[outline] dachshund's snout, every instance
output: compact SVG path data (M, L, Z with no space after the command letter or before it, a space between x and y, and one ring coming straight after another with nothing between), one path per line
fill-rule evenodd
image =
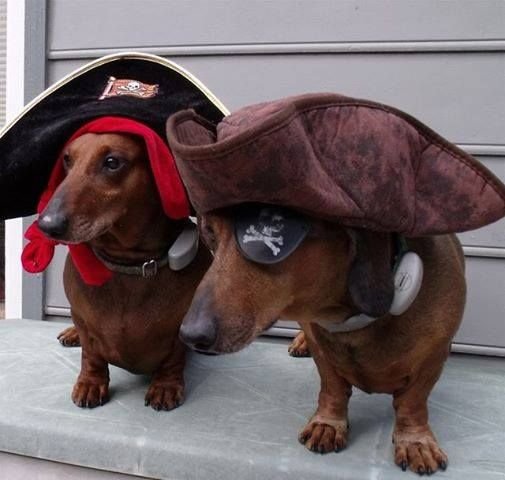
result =
M195 350L204 352L211 349L216 342L217 334L216 321L212 318L196 318L186 322L186 321L182 324L179 332L179 336L184 343Z
M50 237L56 239L60 239L64 237L68 230L69 224L69 219L63 212L52 209L50 210L47 209L38 219L38 225L41 231Z
M195 298L195 300L187 313L179 331L179 337L184 343L196 351L205 352L210 351L215 344L217 339L217 319L211 314L211 310L205 299L199 300Z

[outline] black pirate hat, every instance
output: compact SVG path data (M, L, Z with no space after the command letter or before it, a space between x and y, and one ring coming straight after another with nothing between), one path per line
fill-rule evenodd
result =
M120 116L130 118L145 124L159 134L161 138L165 138L165 122L168 116L177 111L188 108L192 108L212 123L218 123L228 111L219 100L197 79L175 63L153 55L138 53L121 53L103 57L76 70L46 90L26 106L18 116L0 131L0 219L29 215L35 213L39 198L46 186L52 169L65 142L81 125L101 116Z

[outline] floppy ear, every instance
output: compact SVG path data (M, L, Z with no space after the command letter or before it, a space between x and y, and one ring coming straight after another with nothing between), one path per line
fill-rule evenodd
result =
M354 254L348 277L348 289L353 303L361 312L374 317L379 317L389 312L394 296L394 285L391 261L392 253L391 236L388 234L359 229L347 229L351 242L351 255Z

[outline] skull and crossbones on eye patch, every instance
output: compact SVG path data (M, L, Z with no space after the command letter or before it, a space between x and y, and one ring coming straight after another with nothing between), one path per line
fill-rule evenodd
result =
M235 210L233 219L235 240L241 254L247 259L260 264L274 264L283 261L298 247L306 236L310 228L310 224L304 216L288 208L276 206L264 206L256 204L249 204Z
M271 215L268 209L263 209L260 214L258 228L254 225L250 225L243 236L243 243L256 242L263 242L272 252L275 257L281 252L279 246L284 246L284 239L282 235L277 235L285 228L283 223L284 217L278 214Z

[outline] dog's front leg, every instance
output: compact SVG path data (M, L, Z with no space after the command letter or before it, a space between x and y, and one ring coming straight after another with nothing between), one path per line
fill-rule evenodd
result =
M72 397L73 402L78 406L84 408L92 408L104 405L109 399L108 389L109 381L109 376L108 363L96 354L89 352L83 345L81 360L81 370L76 383L73 388Z
M179 407L184 401L184 379L183 372L185 364L185 360L186 348L177 337L174 341L172 351L153 375L151 382L145 397L145 406L150 405L155 411L163 410L167 411Z
M434 472L439 468L445 470L447 466L448 457L439 446L437 441L428 424L428 416L427 399L442 370L441 365L440 368L423 369L417 379L407 389L394 394L393 404L396 414L396 419L393 437L393 441L395 449L395 463L405 471L408 467L413 471L421 475L425 473L430 474Z
M309 333L305 332L308 345L317 367L321 381L321 387L318 400L318 407L316 411L299 435L299 441L312 451L320 453L326 453L332 451L339 451L346 447L348 431L348 420L347 416L348 404L352 391L351 385L342 377L337 374L321 349L314 341Z

